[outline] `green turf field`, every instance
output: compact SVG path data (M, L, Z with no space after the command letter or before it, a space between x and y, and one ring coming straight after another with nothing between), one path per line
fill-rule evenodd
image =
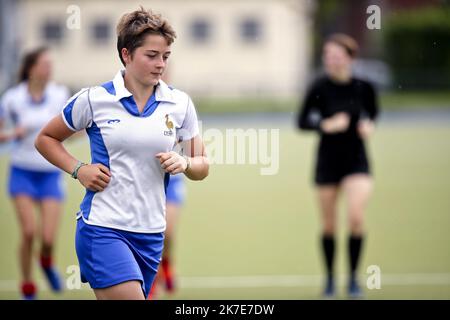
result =
M302 135L288 128L280 130L280 173L273 176L260 176L258 165L212 165L209 177L203 182L188 182L188 199L180 220L176 251L177 272L181 279L179 292L171 297L161 294L160 299L315 299L319 297L322 267L318 247L318 234L319 222L313 190L310 182L315 138L311 135ZM366 268L370 265L378 265L381 269L381 290L365 290L368 299L450 299L450 196L450 127L442 125L398 125L381 125L370 144L376 181L374 194L367 213L368 239L360 270L362 285L367 278ZM0 160L0 251L2 255L0 266L0 299L18 299L17 283L19 274L17 258L18 226L5 190L7 160L4 155ZM78 182L66 176L68 197L58 239L57 262L63 274L70 265L77 265L74 243L75 213L84 193ZM93 299L93 294L85 284L81 290L66 290L62 296L51 294L43 284L40 298L55 299ZM344 276L347 267L345 240L345 212L341 209L337 271ZM89 160L86 145L72 142L67 147L83 160ZM339 288L340 297L345 298L345 282ZM41 271L35 268L36 277L42 279Z
M298 97L276 99L272 98L240 97L242 98L220 98L216 97L212 98L198 97L194 97L197 110L202 113L224 113L233 112L237 113L248 112L297 112L300 102ZM448 110L450 98L450 90L434 91L417 91L413 90L409 91L400 90L398 91L380 91L379 100L384 110L425 110L427 109Z

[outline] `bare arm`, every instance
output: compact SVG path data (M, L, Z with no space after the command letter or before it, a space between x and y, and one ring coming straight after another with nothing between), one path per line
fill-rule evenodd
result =
M46 160L71 175L78 162L65 148L62 143L65 140L74 134L75 132L69 129L64 122L61 115L58 115L51 120L40 132L35 142L35 147ZM110 180L110 174L108 168L101 164L94 164L81 167L78 172L78 179L82 185L91 190L96 191L101 191L106 187Z
M61 115L58 115L51 120L40 132L35 142L35 147L41 154L45 158L51 163L57 167L70 174L72 173L78 161L70 154L68 152L63 145L62 142L74 134L75 132L69 129L64 122Z
M0 143L7 142L9 139L10 141L10 135L9 135L6 133L2 132L4 125L4 120L2 119L0 119Z
M209 162L206 153L204 144L202 139L199 135L187 141L180 142L184 151L184 154L188 156L190 163L190 168L184 173L188 178L192 180L202 180L208 176L209 172Z
M320 123L320 127L322 131L328 134L333 134L341 132L345 132L347 130L350 123L350 116L345 112L339 112L328 118L323 119Z
M21 126L15 126L13 131L11 132L3 132L4 122L6 122L2 119L0 119L0 143L7 142L12 141L10 140L20 139L24 137L26 133L26 129Z
M174 151L156 154L156 157L160 159L161 166L165 171L171 174L184 173L190 180L202 180L208 176L209 172L209 162L205 151L205 147L201 137L199 135L189 140L180 142L183 153L187 158L187 159ZM188 162L190 163L189 168L188 168Z

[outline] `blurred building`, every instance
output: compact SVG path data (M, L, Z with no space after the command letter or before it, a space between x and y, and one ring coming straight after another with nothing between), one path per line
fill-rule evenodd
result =
M312 12L315 1L289 0L157 0L152 1L84 0L67 1L63 0L1 0L2 8L8 3L10 18L14 12L15 19L9 18L7 28L2 27L2 31L15 39L15 45L20 54L39 45L49 45L52 49L54 60L54 79L76 90L81 87L102 83L111 79L121 66L117 53L115 27L122 14L137 9L140 5L160 13L169 20L176 30L178 37L173 45L169 71L170 82L175 86L195 96L224 97L260 96L275 97L297 97L309 73L312 30Z

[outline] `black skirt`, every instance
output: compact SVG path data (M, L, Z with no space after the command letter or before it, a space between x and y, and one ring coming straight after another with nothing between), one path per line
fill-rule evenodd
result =
M317 152L315 171L315 183L318 185L335 184L339 184L343 178L349 175L357 173L370 174L370 168L368 159L363 141L359 138L352 138L346 135L329 135L325 136L322 136Z

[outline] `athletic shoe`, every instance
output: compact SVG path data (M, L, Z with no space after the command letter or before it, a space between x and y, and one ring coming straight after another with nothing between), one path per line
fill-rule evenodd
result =
M336 292L335 291L334 279L332 277L328 277L327 280L323 293L323 298L327 299L331 299L335 297Z
M50 267L46 268L42 268L43 271L51 288L54 292L60 292L62 291L62 287L60 278L59 274L55 269L54 267Z
M358 299L363 298L363 293L356 279L352 278L349 283L348 292L349 298L354 299Z

